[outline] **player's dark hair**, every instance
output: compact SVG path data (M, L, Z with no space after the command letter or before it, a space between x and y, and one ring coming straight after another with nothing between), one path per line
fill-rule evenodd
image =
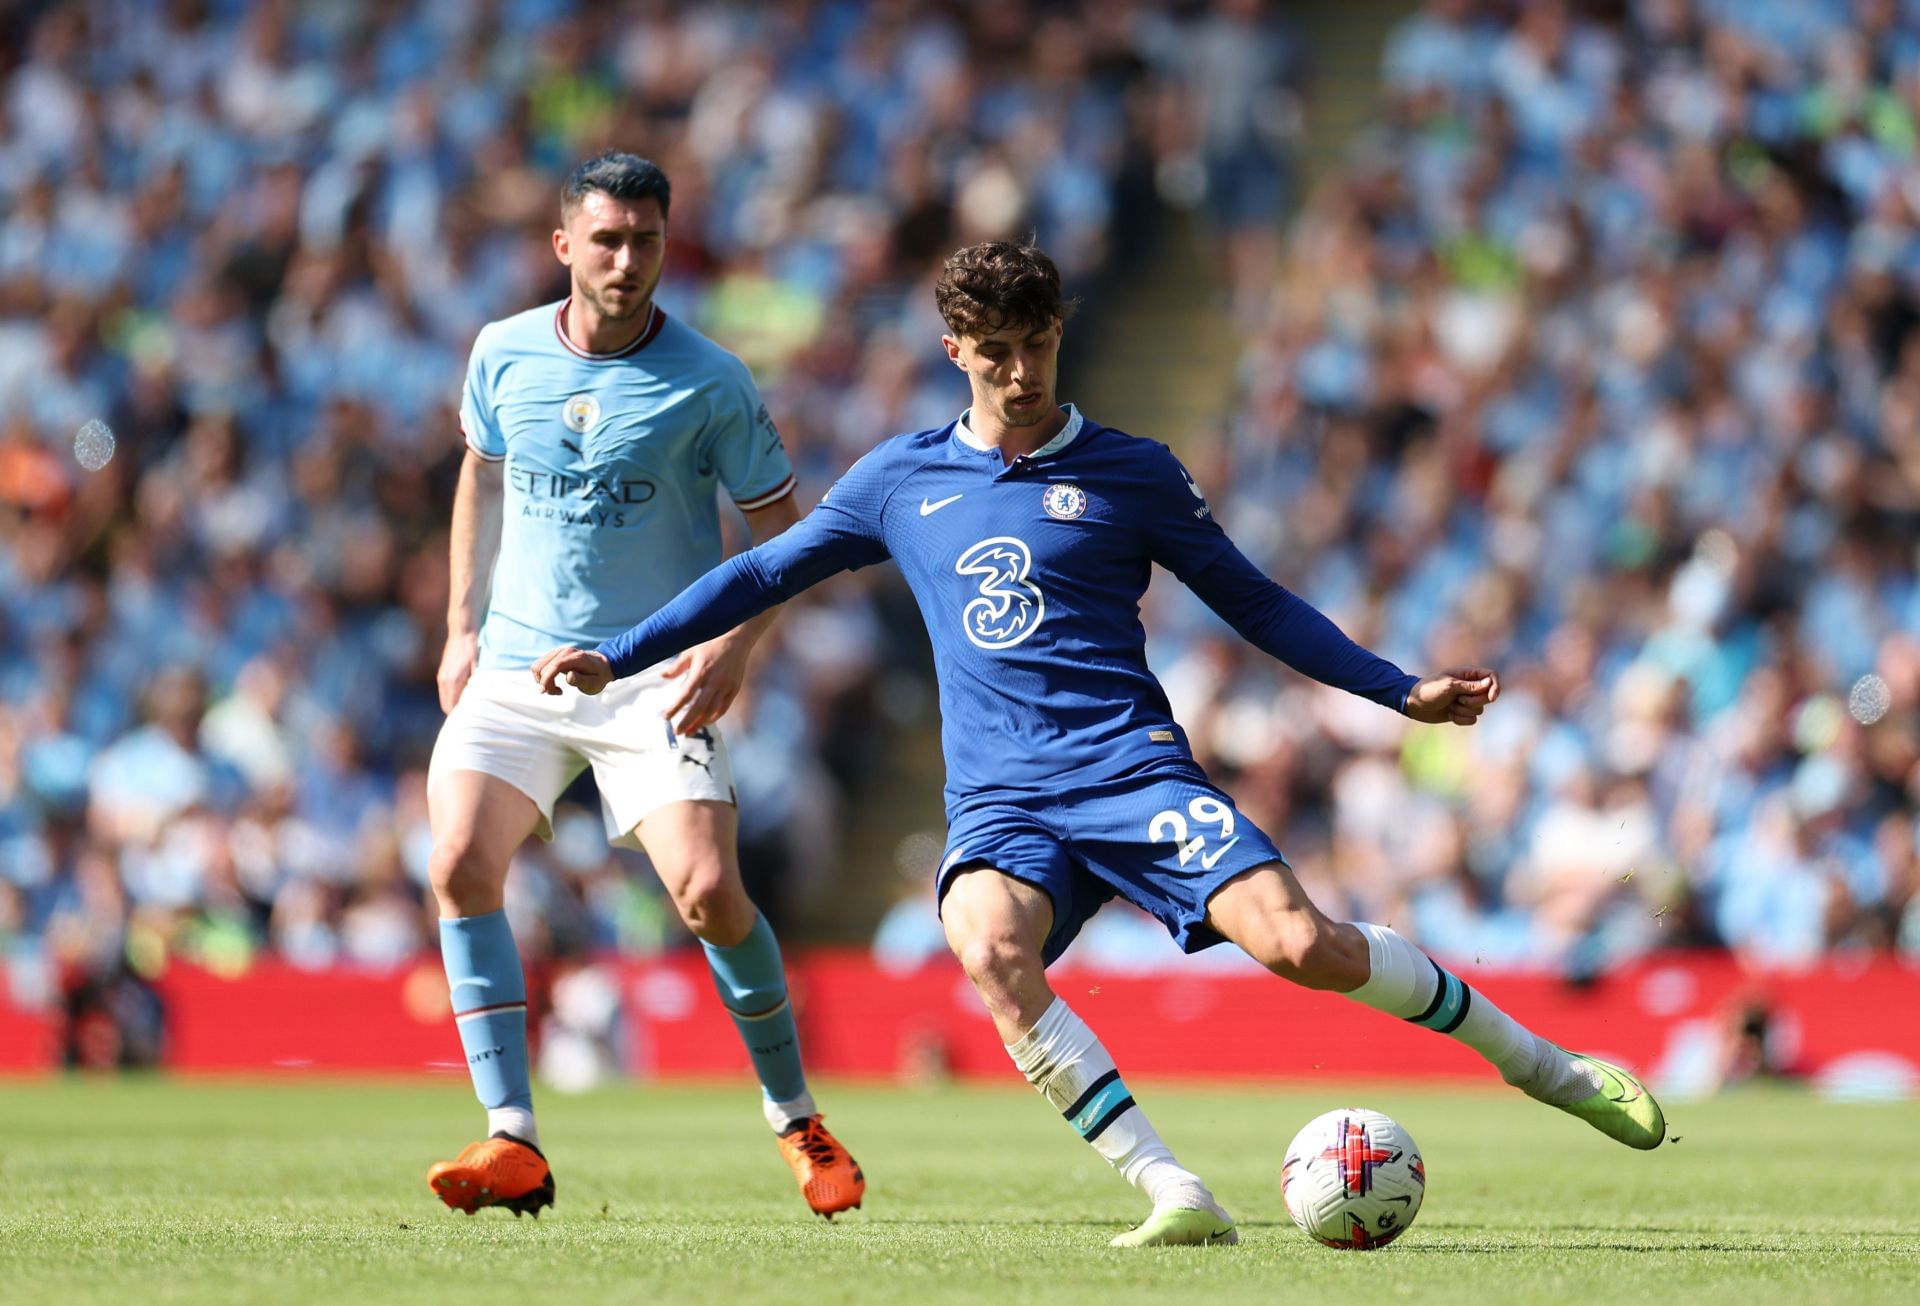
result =
M566 178L561 191L562 214L567 216L574 212L589 192L600 192L617 199L631 200L655 199L664 217L670 206L671 186L666 174L653 162L630 153L607 150L580 163Z
M1041 329L1069 316L1078 302L1063 297L1060 275L1051 258L1035 246L996 239L961 248L948 257L935 288L937 307L953 335L978 338L1011 326Z

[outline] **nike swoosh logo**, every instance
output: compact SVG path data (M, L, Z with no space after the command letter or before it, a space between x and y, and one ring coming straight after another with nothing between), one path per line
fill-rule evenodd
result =
M1235 846L1240 840L1239 836L1236 836L1210 854L1202 854L1199 859L1204 869L1211 870L1223 856Z
M1612 1102L1626 1104L1637 1100L1645 1093L1641 1087L1614 1067L1595 1058L1586 1058L1587 1062L1601 1072L1604 1083L1603 1087Z
M924 497L919 509L921 517L927 516L956 501L963 496L963 492L938 501L929 502Z

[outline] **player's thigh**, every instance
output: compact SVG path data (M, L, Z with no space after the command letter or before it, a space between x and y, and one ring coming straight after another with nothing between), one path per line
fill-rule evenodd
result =
M465 861L497 870L502 879L512 855L542 822L541 810L530 797L514 785L484 772L456 768L435 773L428 790L429 821L436 862Z
M1038 816L1015 804L987 804L953 818L936 883L937 904L950 948L966 962L969 949L1031 947L1039 953L1043 966L1056 959L1110 894L1100 884L1080 872L1065 854L1059 833Z
M1261 868L1285 865L1281 854L1265 832L1238 810L1232 799L1195 767L1089 788L1064 797L1072 856L1123 897L1159 919L1185 951L1192 952L1222 941L1222 936L1209 924L1209 903L1224 886Z
M702 800L671 802L653 809L633 832L689 927L709 942L727 946L740 942L752 928L758 912L744 890L737 853L737 810L731 803Z
M1052 898L1039 886L986 864L973 864L955 873L942 901L941 920L952 951L964 959L969 951L980 946L1015 949L1039 959L1055 919Z
M502 826L510 829L526 814L519 798L533 808L533 823L501 854L508 857L529 832L551 839L553 805L587 763L572 740L574 710L585 697L571 690L561 696L543 696L525 672L504 670L476 671L436 739L428 774L429 817L437 849L467 847L483 822L494 838L506 838L492 827L496 797ZM489 786L462 777L477 776L499 782Z
M1313 902L1285 862L1274 862L1239 873L1215 890L1206 902L1206 922L1214 931L1266 964L1302 965L1335 925Z

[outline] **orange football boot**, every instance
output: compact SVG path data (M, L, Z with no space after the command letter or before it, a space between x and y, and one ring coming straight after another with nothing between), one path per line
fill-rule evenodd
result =
M792 1170L808 1205L816 1213L830 1220L834 1214L860 1206L864 1193L864 1175L858 1164L825 1127L821 1114L794 1123L776 1137L780 1151Z
M513 1211L516 1217L529 1213L537 1219L540 1209L554 1204L556 1189L550 1168L538 1148L501 1131L486 1140L467 1145L454 1160L435 1163L426 1175L431 1188L448 1207L471 1214L484 1207L499 1206Z

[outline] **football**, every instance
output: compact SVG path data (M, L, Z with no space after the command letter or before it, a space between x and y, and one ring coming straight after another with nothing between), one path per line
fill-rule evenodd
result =
M1410 1226L1422 1207L1426 1171L1419 1150L1404 1128L1384 1114L1364 1108L1343 1108L1324 1113L1303 1127L1288 1146L1282 1169L1282 1197L1293 1220L1307 1234L1326 1246L1346 1250L1374 1250L1390 1244Z

